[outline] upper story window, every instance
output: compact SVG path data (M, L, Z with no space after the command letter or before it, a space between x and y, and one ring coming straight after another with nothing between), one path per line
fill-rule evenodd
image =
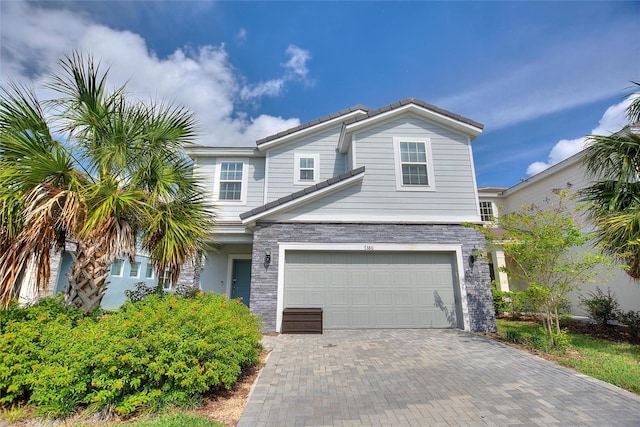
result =
M301 185L311 185L319 182L319 155L317 154L295 153L294 157L295 167L294 184Z
M394 149L396 168L396 184L398 190L407 191L431 191L435 190L431 153L430 140L426 139L401 138L397 137L394 140Z
M220 172L219 200L223 200L238 201L242 200L243 170L243 162L222 162Z
M124 265L124 260L119 258L113 261L111 265L111 275L117 277L122 277L123 273Z
M494 216L493 203L490 201L480 201L480 206L479 204L480 210L481 220L486 222L491 221L494 219L495 215Z

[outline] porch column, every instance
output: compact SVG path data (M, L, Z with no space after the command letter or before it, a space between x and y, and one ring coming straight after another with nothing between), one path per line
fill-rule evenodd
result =
M494 267L495 279L499 290L509 292L509 283L507 273L501 270L506 266L506 262L504 252L499 250L491 252Z

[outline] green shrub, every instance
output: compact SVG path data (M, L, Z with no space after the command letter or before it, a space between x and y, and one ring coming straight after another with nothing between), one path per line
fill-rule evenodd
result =
M163 296L165 292L164 291L162 286L159 282L156 286L152 287L146 285L145 282L138 282L134 284L134 290L125 290L124 293L128 301L132 302L136 302L141 301L148 296L152 295Z
M6 310L0 310L0 380L0 406L27 400L30 396L37 371L47 364L47 347L60 341L88 315L79 310L65 306L62 296L43 299L39 304L20 309L15 303Z
M499 290L494 286L491 287L492 292L494 307L495 315L498 317L502 316L506 313L512 312L511 293L509 292Z
M581 305L586 308L591 318L599 324L604 325L608 325L610 321L616 319L616 312L618 308L618 302L614 295L609 288L606 294L598 287L596 287L596 292L589 292L589 298L581 298Z
M622 311L618 311L618 320L625 325L629 327L629 333L636 341L639 337L640 333L640 311L635 311L631 310L626 312Z
M127 302L121 309L96 317L81 318L74 323L68 315L53 319L38 317L36 321L12 322L1 338L0 345L10 343L2 364L7 372L0 371L0 395L4 396L2 404L23 400L54 416L66 415L78 408L115 412L121 415L127 415L142 409L155 410L168 405L189 405L211 389L233 387L243 367L257 363L260 347L259 321L249 311L247 307L236 301L227 301L223 295L202 294L193 299L185 299L176 295L161 297L151 295L138 302Z

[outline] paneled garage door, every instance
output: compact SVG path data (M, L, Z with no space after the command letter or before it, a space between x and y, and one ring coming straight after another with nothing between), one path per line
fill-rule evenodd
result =
M439 328L462 327L459 291L455 271L455 258L453 253L427 252L337 252L287 251L285 259L284 307L322 307L324 311L324 327L328 329L353 328Z

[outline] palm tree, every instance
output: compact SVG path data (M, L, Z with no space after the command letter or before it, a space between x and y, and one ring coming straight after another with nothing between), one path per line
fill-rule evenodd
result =
M635 97L627 109L627 117L631 125L609 136L590 136L588 140L590 144L585 148L584 164L588 172L596 181L582 191L583 199L590 203L588 211L597 228L597 241L603 246L604 251L612 255L627 266L627 273L636 280L640 279L640 133L637 129L640 125L640 91L637 90ZM632 82L637 86L636 89L640 89L640 83Z
M203 191L192 175L191 164L182 147L195 138L195 122L192 114L182 107L155 102L147 103L129 100L124 86L107 92L107 75L91 57L75 52L60 61L61 71L53 75L47 86L61 96L45 103L39 102L32 90L11 84L0 97L0 298L6 305L16 292L21 274L30 263L35 266L35 278L38 289L46 286L49 275L49 256L52 250L60 249L68 238L76 243L66 296L67 303L89 311L98 307L106 290L110 264L118 257L134 258L137 244L147 252L158 273L170 272L170 281L177 282L182 265L204 249L213 221L212 209L206 204ZM62 135L58 140L52 135Z

